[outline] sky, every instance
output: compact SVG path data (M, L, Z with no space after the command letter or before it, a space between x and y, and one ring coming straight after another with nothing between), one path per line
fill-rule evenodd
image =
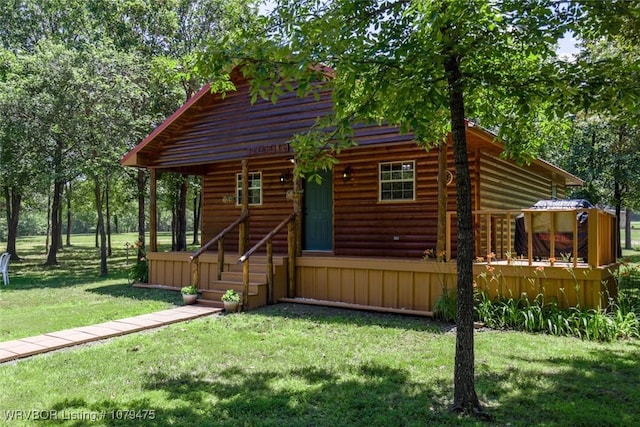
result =
M578 49L574 45L578 42L571 33L567 33L563 38L559 40L558 48L556 52L558 55L565 56L569 57L578 53ZM274 0L262 0L259 6L259 14L265 15L273 9L275 5Z
M567 33L563 38L559 40L559 43L557 51L558 55L572 55L576 54L579 50L574 46L578 42L573 36L573 34Z

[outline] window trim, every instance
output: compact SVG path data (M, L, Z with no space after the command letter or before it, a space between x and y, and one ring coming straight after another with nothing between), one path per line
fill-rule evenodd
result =
M402 160L400 161L379 162L378 173L379 188L378 191L378 201L382 203L394 203L411 202L416 200L416 160ZM412 198L399 198L383 199L383 183L392 183L393 182L411 182L412 188ZM402 168L403 164L411 164L412 172L413 172L411 180L405 179L387 180L383 180L382 175L382 169L383 165L393 165L396 164L400 164Z
M260 184L258 187L248 187L249 195L251 195L251 191L259 191L259 203L253 203L249 202L249 206L259 206L263 204L263 179L261 171L254 171L248 173L249 177L249 186L252 182L252 176L259 176L259 180ZM242 173L236 173L236 206L241 206L242 201L241 198L241 193ZM251 200L251 198L248 199Z

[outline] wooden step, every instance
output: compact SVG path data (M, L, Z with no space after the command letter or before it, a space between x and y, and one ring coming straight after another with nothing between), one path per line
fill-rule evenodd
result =
M214 290L225 291L229 289L232 289L238 292L244 292L244 285L242 281L224 280L212 280L209 286L209 290ZM251 280L249 283L249 292L257 293L261 287L266 287L266 278L261 281L252 282Z
M243 272L234 272L228 271L222 273L221 281L238 282L243 282ZM249 283L266 283L266 273L250 272L249 275Z
M221 301L221 297L225 294L226 290L210 289L206 290L201 290L202 299L206 300L217 301ZM249 291L249 296L258 295L258 293L257 292L253 292ZM242 292L237 293L241 296L240 297L242 301Z
M210 307L223 308L224 308L224 306L223 302L209 299L207 299L199 297L197 300L196 304L198 305L202 305Z
M259 273L265 275L266 275L267 269L267 264L250 263L249 266L250 273ZM228 268L229 273L230 272L240 272L240 274L243 270L243 265L241 264L230 264Z
M224 307L224 305L220 299L226 291L214 290L208 289L210 290L201 290L201 296L197 301L202 304L217 307ZM266 305L267 301L266 290L264 292L258 293L249 292L247 299L248 301L246 309L249 310ZM239 292L241 303L243 300L242 292Z

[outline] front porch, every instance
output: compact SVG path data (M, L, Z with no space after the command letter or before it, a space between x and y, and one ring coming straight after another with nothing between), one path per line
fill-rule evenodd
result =
M434 260L321 256L304 254L295 260L295 288L293 293L288 292L288 257L274 255L273 302L283 301L419 315L432 316L436 301L447 290L456 290L456 261L440 262ZM595 267L582 263L576 263L539 261L530 263L526 260L502 261L474 263L474 277L478 288L486 291L492 296L521 297L524 293L531 300L541 293L548 302L555 300L562 307L576 306L596 308L606 307L609 298L616 298L615 274L617 263ZM222 270L222 280L217 280L218 254L213 252L201 255L198 287L202 294L201 303L216 305L222 293L230 288L242 291L243 287L241 268L237 263L237 254L227 254ZM190 254L182 252L148 253L150 283L176 290L191 283ZM268 304L265 257L253 256L251 265L249 294L246 309L251 309Z
M202 294L201 302L216 305L227 288L242 293L243 309L247 310L280 301L287 301L432 316L437 298L457 287L456 261L448 258L456 252L452 237L454 212L447 214L446 253L436 259L333 256L330 251L321 255L297 251L300 233L297 224L298 215L291 214L258 243L242 254L224 252L224 236L236 226L240 227L240 240L245 242L246 224L251 218L245 213L194 254L182 252L163 253L153 252L148 254L150 283L176 289L195 283ZM599 209L563 209L490 210L474 212L476 220L476 254L484 254L477 258L473 268L476 287L488 293L490 297L525 298L532 300L542 295L545 302L555 301L560 307L602 308L618 296L615 278L617 267L616 221L614 216ZM288 250L286 255L273 255L272 238L287 229ZM517 231L523 237L514 252L514 237ZM266 255L259 255L254 252L266 245ZM217 243L217 252L206 251Z

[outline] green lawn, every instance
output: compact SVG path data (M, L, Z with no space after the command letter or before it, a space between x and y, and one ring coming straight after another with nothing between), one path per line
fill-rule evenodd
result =
M282 304L247 313L206 318L58 352L0 366L0 414L19 409L55 410L68 417L106 415L107 419L91 425L139 425L141 420L112 420L124 411L139 417L155 417L147 423L160 426L237 425L266 426L384 426L477 425L477 420L456 417L447 411L452 397L452 374L455 334L428 319ZM640 342L630 341L602 344L566 338L510 332L477 332L476 345L477 391L499 425L591 425L632 426L639 420L640 370L637 359ZM63 425L86 425L67 420Z
M636 249L640 248L640 222L633 222L631 223L632 227L631 234L632 248ZM625 235L625 231L623 227L621 230L621 240L624 244Z
M453 358L456 337L450 326L422 318L285 304L281 304L245 313L210 317L41 355L0 365L0 425L34 425L33 417L59 417L55 420L38 421L36 425L165 426L365 426L482 425L475 419L457 417L448 411L452 398ZM476 335L476 371L478 395L496 420L492 425L539 426L589 425L632 426L640 419L640 366L638 359L640 340L607 343L586 342L578 339L512 332L480 331ZM64 250L60 266L51 270L40 267L45 258L34 248L24 251L26 261L11 266L12 285L0 289L0 326L3 340L132 315L181 304L177 293L131 288L125 278L124 240L110 262L112 277L99 280L95 249L89 237L84 246L79 238L72 248Z
M128 258L124 244L136 242L136 234L114 235L112 239L113 254L108 261L109 277L100 277L99 254L93 235L72 235L72 246L63 248L58 255L59 266L43 267L46 257L43 237L30 237L19 239L18 252L23 260L10 263L10 286L0 286L0 342L74 327L83 326L160 310L182 304L180 294L157 290L145 290L133 288L128 284L127 276L128 268L136 261L136 251L130 249ZM169 237L164 234L161 243L165 243Z

